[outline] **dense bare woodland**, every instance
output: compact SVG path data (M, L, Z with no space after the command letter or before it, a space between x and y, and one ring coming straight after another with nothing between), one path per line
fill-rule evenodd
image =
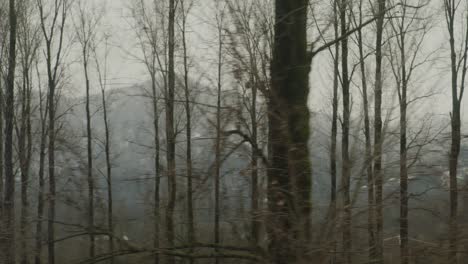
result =
M270 263L274 264L345 263L403 264L468 263L468 149L464 93L468 70L468 0L64 0L0 0L0 264L183 263Z

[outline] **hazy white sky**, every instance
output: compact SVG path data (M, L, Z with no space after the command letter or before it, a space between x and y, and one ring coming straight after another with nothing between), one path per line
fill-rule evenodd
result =
M128 9L133 0L84 0L96 5L106 4L106 16L104 20L107 29L111 35L110 41L112 48L109 58L109 83L114 87L126 87L143 82L148 79L144 67L129 54L138 54L138 50L135 46L135 36L130 26L131 20ZM193 63L197 65L198 74L210 74L210 69L213 62L213 55L215 51L211 44L216 36L213 32L214 12L208 7L212 1L208 0L195 1L196 5L190 21L191 55ZM448 68L443 68L449 65L442 63L429 65L427 70L422 72L414 89L423 90L433 89L439 93L428 100L425 107L415 107L412 111L418 112L422 114L429 111L433 111L448 116L450 103L450 96ZM329 111L328 99L331 95L330 77L332 68L327 57L329 53L325 52L314 61L311 79L310 106L315 111ZM445 31L445 22L435 8L434 19L438 19L433 30L426 40L429 44L425 52L429 53L444 45L446 36ZM80 94L82 79L79 75L73 77L74 85L78 90L76 94ZM353 88L356 103L361 92ZM361 113L357 102L352 109L357 114ZM434 6L438 6L437 1L433 2ZM75 66L77 74L80 68ZM465 96L465 106L468 101ZM386 69L390 75L389 69Z
M110 35L109 43L111 47L110 53L108 58L109 80L109 84L114 88L126 88L133 85L145 82L149 79L144 66L135 56L140 56L140 51L137 45L135 34L132 29L132 19L129 13L129 10L134 0L84 0L88 4L98 6L104 5L106 8L105 16L102 22L104 28ZM189 54L192 64L196 65L193 70L195 75L208 75L212 73L207 70L214 63L213 58L216 53L216 49L212 47L216 37L214 33L215 13L209 11L212 5L210 0L204 0L200 2L195 1L195 5L188 19L188 31L187 38L190 43L189 48ZM73 78L73 86L77 87L77 91L72 93L78 95L83 94L84 89L78 89L83 85L82 73L80 76L81 65L78 63L72 66ZM80 54L72 54L70 59L75 60L79 60Z
M128 9L130 0L85 0L90 2L91 5L99 6L104 5L105 7L105 16L102 21L104 30L110 35L109 43L110 49L108 59L109 79L109 84L113 87L125 87L140 82L144 77L144 69L141 64L135 61L128 53L134 53L132 45L135 43L135 39L130 27L128 15ZM78 73L73 76L75 86L79 87L82 80L78 74L80 65L76 65L78 71L72 71ZM79 57L79 54L71 54L72 57L75 56Z

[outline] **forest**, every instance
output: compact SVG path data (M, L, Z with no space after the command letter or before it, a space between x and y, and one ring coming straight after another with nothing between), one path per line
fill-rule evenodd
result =
M468 0L0 0L0 264L203 264L207 263L266 264L463 264L468 260L468 138L464 93L468 71Z

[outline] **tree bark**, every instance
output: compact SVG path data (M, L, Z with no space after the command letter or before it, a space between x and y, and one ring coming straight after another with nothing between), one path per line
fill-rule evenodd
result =
M3 206L4 231L0 238L0 260L6 264L15 264L15 200L15 178L13 158L13 138L14 116L15 109L14 102L15 77L16 61L16 43L17 21L17 17L15 4L15 0L9 0L9 43L8 70L6 83L5 104L5 139L4 143L5 186Z
M376 263L383 263L383 182L382 159L383 132L382 117L382 89L383 85L382 70L382 61L383 31L386 6L386 0L377 0L377 11L378 17L376 21L375 67L375 96L374 107L375 109L374 122L374 178L376 191L375 195L376 203L375 201L376 215L376 232L375 236L376 240Z
M5 112L4 105L4 86L5 82L1 82L0 87L0 212L3 212L0 216L0 232L4 232L3 231L2 227L4 218L3 217L4 194L4 142L4 110Z
M337 227L337 143L338 121L338 89L340 77L339 68L340 46L338 42L335 46L335 52L333 60L334 72L333 78L332 113L331 138L330 155L330 180L331 184L330 195L330 208L331 228L332 252L331 263L333 264L336 262L337 240L335 228ZM333 0L334 14L334 19L333 23L335 40L339 37L339 25L338 10L339 4L338 0Z
M401 62L401 81L400 79L401 87L399 107L400 113L400 242L400 258L401 264L409 264L408 231L408 177L407 154L407 97L408 79L406 67L406 52L405 43L406 27L404 23L406 7L403 7L402 24L398 26L400 30L398 39L399 43L400 56Z
M55 264L55 231L54 224L56 212L55 210L56 198L56 192L55 169L55 109L55 91L56 85L53 79L49 79L49 97L48 101L49 105L49 115L48 138L48 159L49 181L49 197L48 220L48 264Z
M168 197L168 202L166 216L166 233L169 247L173 247L175 235L173 214L174 216L175 203L177 190L176 175L175 152L175 144L174 119L175 84L174 49L175 51L175 36L174 32L175 28L175 0L169 0L169 11L168 34L168 88L166 96L166 130L167 152L166 156L167 162ZM168 256L168 264L174 264L176 259L172 256Z
M307 49L307 12L309 1L305 0L293 1L275 0L275 17L273 57L271 64L272 85L268 96L269 140L269 161L270 167L268 171L268 205L270 213L267 228L269 239L269 253L271 263L279 264L288 263L307 263L307 248L310 244L311 180L311 168L308 149L309 129L309 111L307 106L309 87L310 58Z
M458 263L457 255L458 247L458 183L457 178L458 160L460 151L461 139L461 122L460 103L458 93L458 76L459 72L455 41L455 26L456 4L451 1L445 1L445 11L447 20L447 24L449 36L451 64L451 88L452 102L451 125L451 146L449 156L450 199L449 237L449 250L448 263Z
M257 247L259 246L260 238L260 221L258 216L259 214L259 192L258 167L259 163L258 150L252 147L251 156L251 211L252 211L251 228L252 246ZM257 102L257 85L256 78L251 73L251 81L252 87L250 116L251 122L251 138L253 146L258 146ZM252 70L254 69L252 66Z
M351 215L350 184L351 170L351 163L349 155L349 141L350 119L350 84L348 68L348 38L344 37L341 42L341 48L342 54L341 58L342 74L343 114L342 131L342 185L343 191L342 196L344 209L343 222L343 259L344 263L351 263L352 258L351 253L352 248L351 231L351 226L352 222ZM340 20L341 36L347 36L347 8L348 0L342 0L340 3Z
M4 194L4 140L4 91L3 93L4 88L3 81L1 85L0 83L0 212L2 212L2 215L0 215L0 232L4 232L3 231L2 227L4 218L3 217Z
M154 220L154 232L153 245L155 248L159 248L160 242L160 180L161 176L160 163L160 150L159 129L159 125L158 100L157 96L156 83L155 69L154 64L151 70L152 89L153 117L154 140L155 154L154 159L155 173L154 196L154 208L153 212ZM156 253L154 257L154 263L159 264L160 259L160 255Z
M222 16L218 22L218 56L217 75L218 79L217 86L217 96L216 119L216 130L215 153L215 158L214 193L215 202L214 223L214 244L219 246L220 242L220 218L221 214L220 201L221 161L221 112L222 74L222 53L223 49L222 30ZM219 263L219 259L220 258L216 257L214 262L217 264Z

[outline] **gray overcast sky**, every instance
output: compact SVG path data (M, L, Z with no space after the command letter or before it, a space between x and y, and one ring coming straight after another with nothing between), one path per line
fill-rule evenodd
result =
M130 2L129 0L86 0L97 6L105 4L106 8L105 17L103 21L104 26L110 35L110 40L109 40L111 48L108 59L110 84L114 87L125 87L140 82L144 78L143 67L129 56L125 51L132 52L132 45L135 39L133 34L130 29L129 20L127 16L128 12L127 8ZM81 78L77 78L78 83Z
M143 82L148 79L143 66L128 54L138 54L138 49L134 48L135 38L130 26L131 19L128 15L128 9L133 0L85 0L97 5L106 4L106 16L104 20L111 35L111 42L113 46L109 58L109 77L112 87L126 87ZM210 48L209 42L216 36L211 29L213 26L215 14L209 6L212 1L208 0L195 1L197 4L192 12L191 20L188 24L191 28L191 58L197 65L198 74L209 74L215 49ZM429 108L416 107L412 110L421 114L432 111L448 116L450 103L449 76L445 73L439 73L445 71L443 63L431 65L432 69L425 72L425 76L420 76L418 89L433 89L439 93L430 99ZM328 99L331 95L330 82L331 68L326 50L315 60L312 68L310 101L311 107L314 111L328 111L329 107ZM444 21L439 15L439 20L430 34L427 38L432 45L428 46L426 52L430 52L444 44L446 38ZM74 90L72 94L81 95L81 75L73 77ZM352 107L355 114L361 113L357 104ZM360 93L354 88L353 96L357 97ZM465 95L465 106L468 102ZM78 64L72 67L79 67ZM388 104L390 99L387 98Z
M141 54L138 48L134 32L131 27L132 19L129 15L129 9L134 0L81 0L92 5L98 6L105 5L106 9L105 16L102 22L104 28L110 34L110 38L109 42L112 47L108 59L110 84L112 88L124 88L144 82L149 79L145 67L133 56ZM189 51L191 59L198 66L192 71L201 71L197 74L208 74L211 72L206 70L212 63L212 59L215 54L216 49L211 48L209 42L214 43L216 35L212 32L215 14L210 11L210 0L204 0L195 4L189 18L188 25L188 41L190 42ZM80 95L84 93L84 89L79 89L83 83L80 64L76 63L72 68L73 75L72 79L74 88L73 95ZM77 51L70 53L70 60L79 60L80 55Z

